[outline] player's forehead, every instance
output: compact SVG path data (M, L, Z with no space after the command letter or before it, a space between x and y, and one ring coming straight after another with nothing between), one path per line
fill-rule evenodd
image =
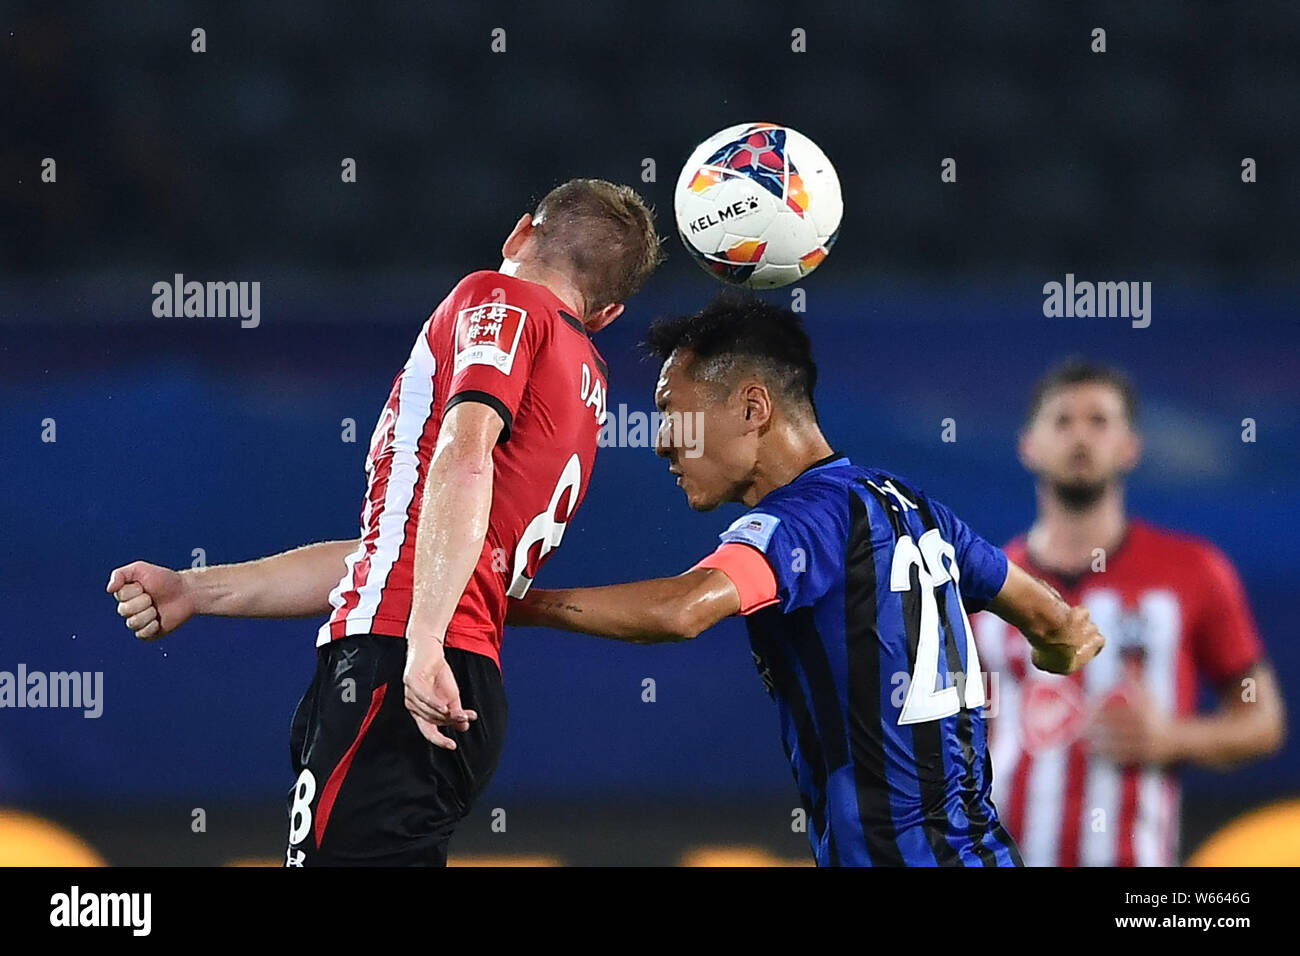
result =
M1104 414L1108 416L1122 416L1124 412L1124 397L1115 385L1102 381L1086 381L1061 385L1055 388L1044 397L1040 411L1040 418L1085 414Z
M655 405L662 409L675 401L679 403L690 396L695 384L689 374L689 366L693 358L688 350L676 349L670 354L661 367L655 390Z

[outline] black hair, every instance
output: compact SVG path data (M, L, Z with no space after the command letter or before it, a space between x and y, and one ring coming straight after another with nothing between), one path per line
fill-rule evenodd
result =
M1048 398L1060 389L1081 384L1100 384L1113 388L1121 397L1126 418L1131 426L1136 426L1138 415L1138 398L1136 390L1129 378L1117 368L1095 361L1076 356L1067 359L1050 369L1037 381L1032 392L1027 418L1027 423L1032 423Z
M664 362L678 349L689 350L695 358L689 370L691 377L729 386L739 370L755 371L779 397L798 405L806 405L816 417L813 395L817 377L810 341L799 316L791 310L772 305L752 295L725 292L697 313L658 320L651 325L642 347L650 355Z

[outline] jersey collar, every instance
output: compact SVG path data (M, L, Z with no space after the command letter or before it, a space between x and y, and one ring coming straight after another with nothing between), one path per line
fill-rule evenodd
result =
M1059 580L1070 590L1077 588L1082 581L1096 574L1090 566L1076 572L1067 572L1041 565L1030 553L1026 533L1024 548L1027 568L1043 576ZM1106 556L1107 568L1127 549L1135 529L1140 522L1126 516L1125 525L1118 541L1107 551L1103 549Z
M833 451L831 454L811 464L792 479L792 481L809 474L814 471L827 466L839 463L840 464L852 464L845 453Z
M582 322L568 311L566 307L562 307L557 310L562 319L573 328L588 338L590 338L590 333Z

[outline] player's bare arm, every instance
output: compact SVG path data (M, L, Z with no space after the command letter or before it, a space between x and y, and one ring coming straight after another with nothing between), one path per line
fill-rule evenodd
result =
M352 539L316 543L252 561L177 571L139 560L112 570L106 590L118 600L118 614L126 619L126 624L141 640L155 640L173 632L194 615L260 618L281 618L315 616L330 611L328 596L344 572L346 556L358 548L358 540Z
M538 625L641 644L666 643L689 640L723 619L738 612L741 604L737 589L728 576L719 569L691 569L677 576L598 587L549 590L532 589L523 599L511 602L507 623L518 626Z
M1088 610L1081 606L1072 607L1050 586L1009 560L1007 579L999 593L989 605L990 610L1020 630L1031 644L1033 664L1041 670L1059 674L1070 674L1082 667L1103 648L1105 640L1090 618Z
M445 415L425 485L416 535L412 608L406 635L408 647L404 679L406 705L425 737L442 748L455 749L455 742L438 731L439 724L465 731L477 715L461 706L459 691L443 650L446 630L481 553L490 517L493 481L492 453L505 425L497 412L487 405L471 401L457 404Z

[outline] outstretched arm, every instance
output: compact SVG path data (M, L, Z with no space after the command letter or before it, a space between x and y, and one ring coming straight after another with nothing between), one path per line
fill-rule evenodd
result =
M345 559L360 543L355 539L316 543L248 562L176 571L138 560L112 571L106 590L118 600L118 613L139 639L153 640L169 634L194 615L267 618L317 616L330 610L328 596L345 572Z
M578 632L634 643L649 644L689 640L724 618L740 611L741 603L736 587L725 573L715 568L696 568L676 576L598 587L551 590L531 589L524 598L511 602L506 623L518 626L537 625Z
M1089 616L1088 610L1081 606L1072 607L1049 585L1025 571L1013 562L1008 562L1007 578L1001 590L989 605L989 610L1019 629L1030 642L1033 664L1039 669L1059 674L1073 673L1094 657L1104 646L1105 640Z

